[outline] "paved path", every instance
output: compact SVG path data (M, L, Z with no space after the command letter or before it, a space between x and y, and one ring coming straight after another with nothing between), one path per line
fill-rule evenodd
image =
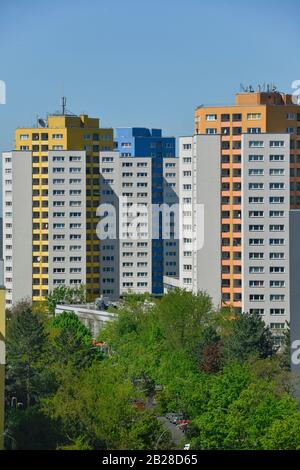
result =
M185 436L183 432L174 424L170 422L167 418L163 417L158 417L158 419L162 424L164 427L170 431L172 438L172 442L173 440L174 444L179 445L183 440Z

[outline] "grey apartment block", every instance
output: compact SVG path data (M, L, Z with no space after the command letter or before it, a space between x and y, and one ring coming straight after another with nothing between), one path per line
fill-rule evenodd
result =
M61 284L75 286L86 281L86 190L85 151L49 151L48 164L48 202L49 224L45 229L48 233L48 291ZM32 179L32 153L25 151L3 152L3 226L4 248L4 282L7 290L6 301L8 307L26 297L31 298L34 287L32 283L33 271L33 252L32 245L33 239L32 212L33 208Z
M49 200L49 225L48 229L49 261L49 291L60 285L76 286L82 283L86 284L86 167L86 157L84 151L63 151L49 151L49 190L48 194Z
M155 218L152 212L152 157L121 157L118 152L100 152L100 175L101 221L99 225L101 227L100 258L100 291L103 296L115 300L127 292L144 293L152 293L152 270L154 227ZM178 202L178 160L174 158L165 158L163 162L163 173L164 177L163 190L163 202L166 206L171 207ZM163 242L164 270L168 271L169 275L178 275L178 241L167 237ZM112 238L102 237L106 226L111 227L115 222L114 231ZM110 214L114 215L110 219Z
M179 254L180 264L179 281L165 278L166 283L175 287L180 286L195 293L202 291L207 291L211 297L215 306L219 306L221 298L221 262L220 245L221 241L220 234L220 157L220 136L208 136L196 135L192 137L183 137L179 139L179 192L180 214L180 247Z
M12 304L26 297L31 297L32 291L32 157L31 152L23 151L13 151L2 153L3 165L3 179L2 183L3 191L3 246L4 268L4 284L6 288L6 306L10 308Z
M290 194L290 164L289 160L290 148L290 139L288 134L261 134L255 136L248 134L242 137L242 239L243 252L242 263L242 284L243 288L242 303L242 311L247 312L259 312L263 317L265 322L278 334L285 326L285 322L290 320L290 278L289 274L290 252L290 224L289 220Z
M106 220L109 225L115 224L115 231L110 238L103 238L103 230L101 231L100 254L100 291L103 296L111 299L115 299L127 292L135 292L140 293L151 292L152 264L152 218L147 216L151 206L151 185L152 163L151 158L121 157L118 152L100 152L100 185L101 207L103 207L101 226L105 228ZM138 227L136 221L136 214L139 214Z
M163 194L163 200L165 209L164 216L164 222L165 234L163 242L164 272L164 276L178 278L179 274L179 227L176 227L176 217L178 217L180 208L179 205L179 158L170 157L170 158L163 158L163 177L164 181Z

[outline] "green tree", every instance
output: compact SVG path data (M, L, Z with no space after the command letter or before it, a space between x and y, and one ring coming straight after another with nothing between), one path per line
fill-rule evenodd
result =
M230 332L226 336L222 338L223 345L222 349L223 357L226 363L232 362L233 361L244 362L252 356L256 356L260 358L265 358L270 357L275 354L271 330L265 324L260 315L254 313L246 314L238 314L230 321Z
M283 420L282 418L274 420L267 430L263 437L261 439L262 448L265 450L300 450L300 412L296 412L287 416Z
M11 318L24 312L32 309L32 303L30 298L24 298L14 304L11 308L6 311L6 318L8 322L9 322Z
M6 342L7 348L7 386L8 398L15 396L28 407L37 401L40 395L45 392L45 388L48 386L47 373L44 368L44 355L48 344L47 337L43 325L37 315L33 314L31 310L27 310L14 316L8 325L7 338Z
M72 445L80 439L88 447L95 449L112 449L127 448L127 435L137 413L132 407L133 387L126 377L125 371L116 364L112 367L106 360L94 364L86 370L81 371L78 375L74 372L74 368L69 365L66 366L61 374L60 386L56 394L44 401L44 411L51 419L59 420L62 432L65 438L64 446Z
M39 409L35 404L35 406L21 410L11 410L8 414L5 443L6 449L19 450L55 450L60 438L57 424L39 410Z
M61 304L78 304L85 303L87 299L86 290L86 286L82 284L78 287L74 287L66 286L62 285L54 288L48 295L46 300L48 308L49 313L53 314L54 316L56 305Z
M177 289L165 295L161 300L157 307L157 317L163 333L167 341L174 350L178 350L182 349L186 350L193 351L197 342L201 336L202 330L208 323L209 317L213 314L213 310L211 298L206 294L201 292L197 295L194 295L190 292L183 290Z
M203 371L209 373L214 373L220 370L221 366L221 357L222 345L221 338L216 329L214 325L209 325L202 330L201 336L195 348L195 358L198 363L199 368Z
M168 449L172 448L171 435L162 425L158 420L154 412L150 411L146 411L137 414L128 432L124 438L123 446L128 449L140 450L157 449Z
M54 335L58 333L62 330L67 330L71 331L76 339L85 344L90 344L92 337L91 333L87 327L81 322L77 315L73 312L63 312L51 319L48 325L48 328Z
M51 319L47 326L51 340L52 350L52 354L54 365L66 364L70 361L74 366L82 368L88 366L92 360L98 358L99 360L102 356L98 349L92 346L92 335L86 326L82 323L74 312L62 312L62 313Z

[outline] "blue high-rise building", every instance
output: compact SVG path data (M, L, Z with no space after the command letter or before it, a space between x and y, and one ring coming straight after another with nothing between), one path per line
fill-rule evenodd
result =
M153 129L133 127L134 128L117 128L115 132L115 150L120 153L120 157L150 157L152 162L151 189L151 196L152 204L159 205L167 202L164 197L166 193L165 187L167 183L165 185L164 170L164 162L169 158L174 158L176 155L176 141L174 137L162 137L162 129ZM160 235L152 239L152 294L163 294L164 256L164 241L162 235L162 227L161 214L153 217L154 229Z

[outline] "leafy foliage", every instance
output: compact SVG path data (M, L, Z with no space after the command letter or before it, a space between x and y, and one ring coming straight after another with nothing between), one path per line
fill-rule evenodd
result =
M86 288L82 283L77 287L71 287L63 285L54 288L48 295L46 300L49 312L54 315L55 311L56 305L61 304L80 304L86 302L87 298L86 293Z
M40 393L47 387L46 375L44 371L44 362L47 345L47 335L41 322L35 314L33 314L31 310L27 309L22 313L18 313L14 315L8 325L7 340L7 398L14 396L18 397L18 401L29 406L36 402Z
M194 449L300 449L300 415L293 394L294 381L288 366L287 349L275 352L270 331L257 315L237 314L228 308L215 313L209 296L201 292L197 295L178 289L157 300L145 295L127 295L115 321L106 324L97 338L108 345L108 354L102 354L92 345L89 331L74 314L65 312L53 319L27 308L12 315L8 331L7 406L7 433L10 437L7 446L19 449L40 448L77 449L163 449L176 447L169 434L157 418L169 412L183 413L191 422L188 440ZM13 396L24 403L23 408L11 407ZM59 295L54 295L50 303L52 310ZM38 436L38 430L41 426L45 430Z

